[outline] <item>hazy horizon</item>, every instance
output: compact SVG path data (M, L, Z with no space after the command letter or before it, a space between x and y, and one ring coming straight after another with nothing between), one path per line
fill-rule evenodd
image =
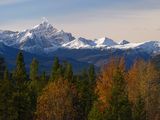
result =
M125 39L132 42L140 42L152 40L160 40L160 16L159 18L160 12L160 1L156 0L122 0L120 1L116 0L112 1L108 0L101 0L101 2L94 0L34 0L0 0L0 30L10 30L19 31L30 28L38 24L42 21L42 17L46 17L52 25L56 28L60 30L62 29L67 32L71 32L74 36L79 37L83 37L91 39L99 38L104 37L108 37L114 40L119 41Z

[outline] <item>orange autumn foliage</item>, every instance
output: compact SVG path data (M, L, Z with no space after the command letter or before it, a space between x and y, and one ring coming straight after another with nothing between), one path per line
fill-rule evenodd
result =
M129 98L132 103L132 105L135 105L138 98L140 96L144 99L145 103L145 108L147 112L147 116L149 120L156 120L154 119L158 117L156 116L159 116L158 110L159 98L160 97L159 94L157 81L159 80L159 74L155 67L152 63L143 61L144 60L140 60L136 61L130 70L129 70L127 79L128 91Z
M108 103L110 99L111 95L112 84L112 80L116 72L117 68L119 68L122 72L123 73L125 74L125 69L124 58L111 58L108 63L104 66L97 80L96 87L96 94L98 95L98 99L102 105L101 104L100 108L102 112L107 106L108 108Z
M74 87L73 89L71 85L68 81L61 79L59 79L55 81L48 84L46 88L43 90L42 95L38 97L37 104L37 113L36 111L37 116L37 120L64 120L62 119L69 120L73 120L75 116L75 110L73 105Z
M136 61L130 70L129 69L127 80L128 87L129 97L132 102L136 101L136 100L138 96L147 97L148 91L148 87L151 86L154 81L158 79L158 72L155 68L153 64L149 62L149 63L146 62L142 60L137 60L139 61Z
M138 60L138 62L137 60L129 71L128 74L127 81L129 96L130 101L135 102L137 98L138 97L142 95L144 96L146 94L144 93L146 90L146 86L147 88L146 83L147 81L145 79L146 63L142 60ZM141 90L142 88L142 92Z

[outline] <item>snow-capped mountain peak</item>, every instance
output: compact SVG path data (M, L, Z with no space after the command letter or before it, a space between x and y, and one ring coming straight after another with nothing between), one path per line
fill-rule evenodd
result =
M117 45L117 43L111 39L106 37L104 37L102 38L98 39L94 42L98 45L96 46L112 46Z
M42 32L46 33L44 32L50 32L48 33L52 32L53 33L59 31L55 28L50 24L49 24L47 19L44 19L41 23L33 27L30 31L35 32L39 32L44 33Z
M75 49L84 48L90 48L95 46L97 44L92 40L91 40L80 37L80 38L74 40L68 43L63 45L63 47L70 48L74 48L72 49L77 48Z
M63 30L59 30L55 28L50 24L49 25L48 20L44 19L43 20L41 23L30 29L27 29L21 32L13 32L1 31L0 34L0 39L5 45L9 46L23 50L34 53L41 52L52 51L62 46L62 45L71 41L74 39L75 39L72 35L71 33L64 32Z
M126 40L123 40L118 43L121 45L129 44L130 42Z

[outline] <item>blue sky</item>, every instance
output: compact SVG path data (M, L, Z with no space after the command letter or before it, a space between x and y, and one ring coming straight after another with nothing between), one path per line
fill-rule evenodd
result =
M135 42L143 41L148 40L160 40L160 0L0 0L0 29L21 30L28 28L30 28L35 25L41 22L42 17L46 17L52 25L59 29L63 29L64 31L71 32L75 35L85 37L92 39L96 38L105 37L103 36L109 37L118 41L124 39L126 39Z

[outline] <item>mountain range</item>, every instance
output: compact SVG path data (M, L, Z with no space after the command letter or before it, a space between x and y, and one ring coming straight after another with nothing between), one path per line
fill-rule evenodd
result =
M62 63L62 61L66 60L73 64L74 71L79 71L90 64L94 64L99 69L103 64L107 63L107 60L111 57L124 57L127 62L127 68L137 59L141 58L145 60L148 60L154 56L160 54L160 41L158 40L144 42L138 43L131 43L127 40L123 40L119 43L109 38L105 37L97 39L92 40L81 37L77 38L70 33L64 32L63 30L59 30L55 28L45 20L38 25L30 29L27 29L23 31L18 32L5 30L0 30L0 53L5 59L7 63L9 68L12 69L15 64L16 54L21 50L24 52L25 60L27 66L25 67L29 68L29 64L34 57L40 61L40 67L44 70L49 70L55 56L58 56Z

